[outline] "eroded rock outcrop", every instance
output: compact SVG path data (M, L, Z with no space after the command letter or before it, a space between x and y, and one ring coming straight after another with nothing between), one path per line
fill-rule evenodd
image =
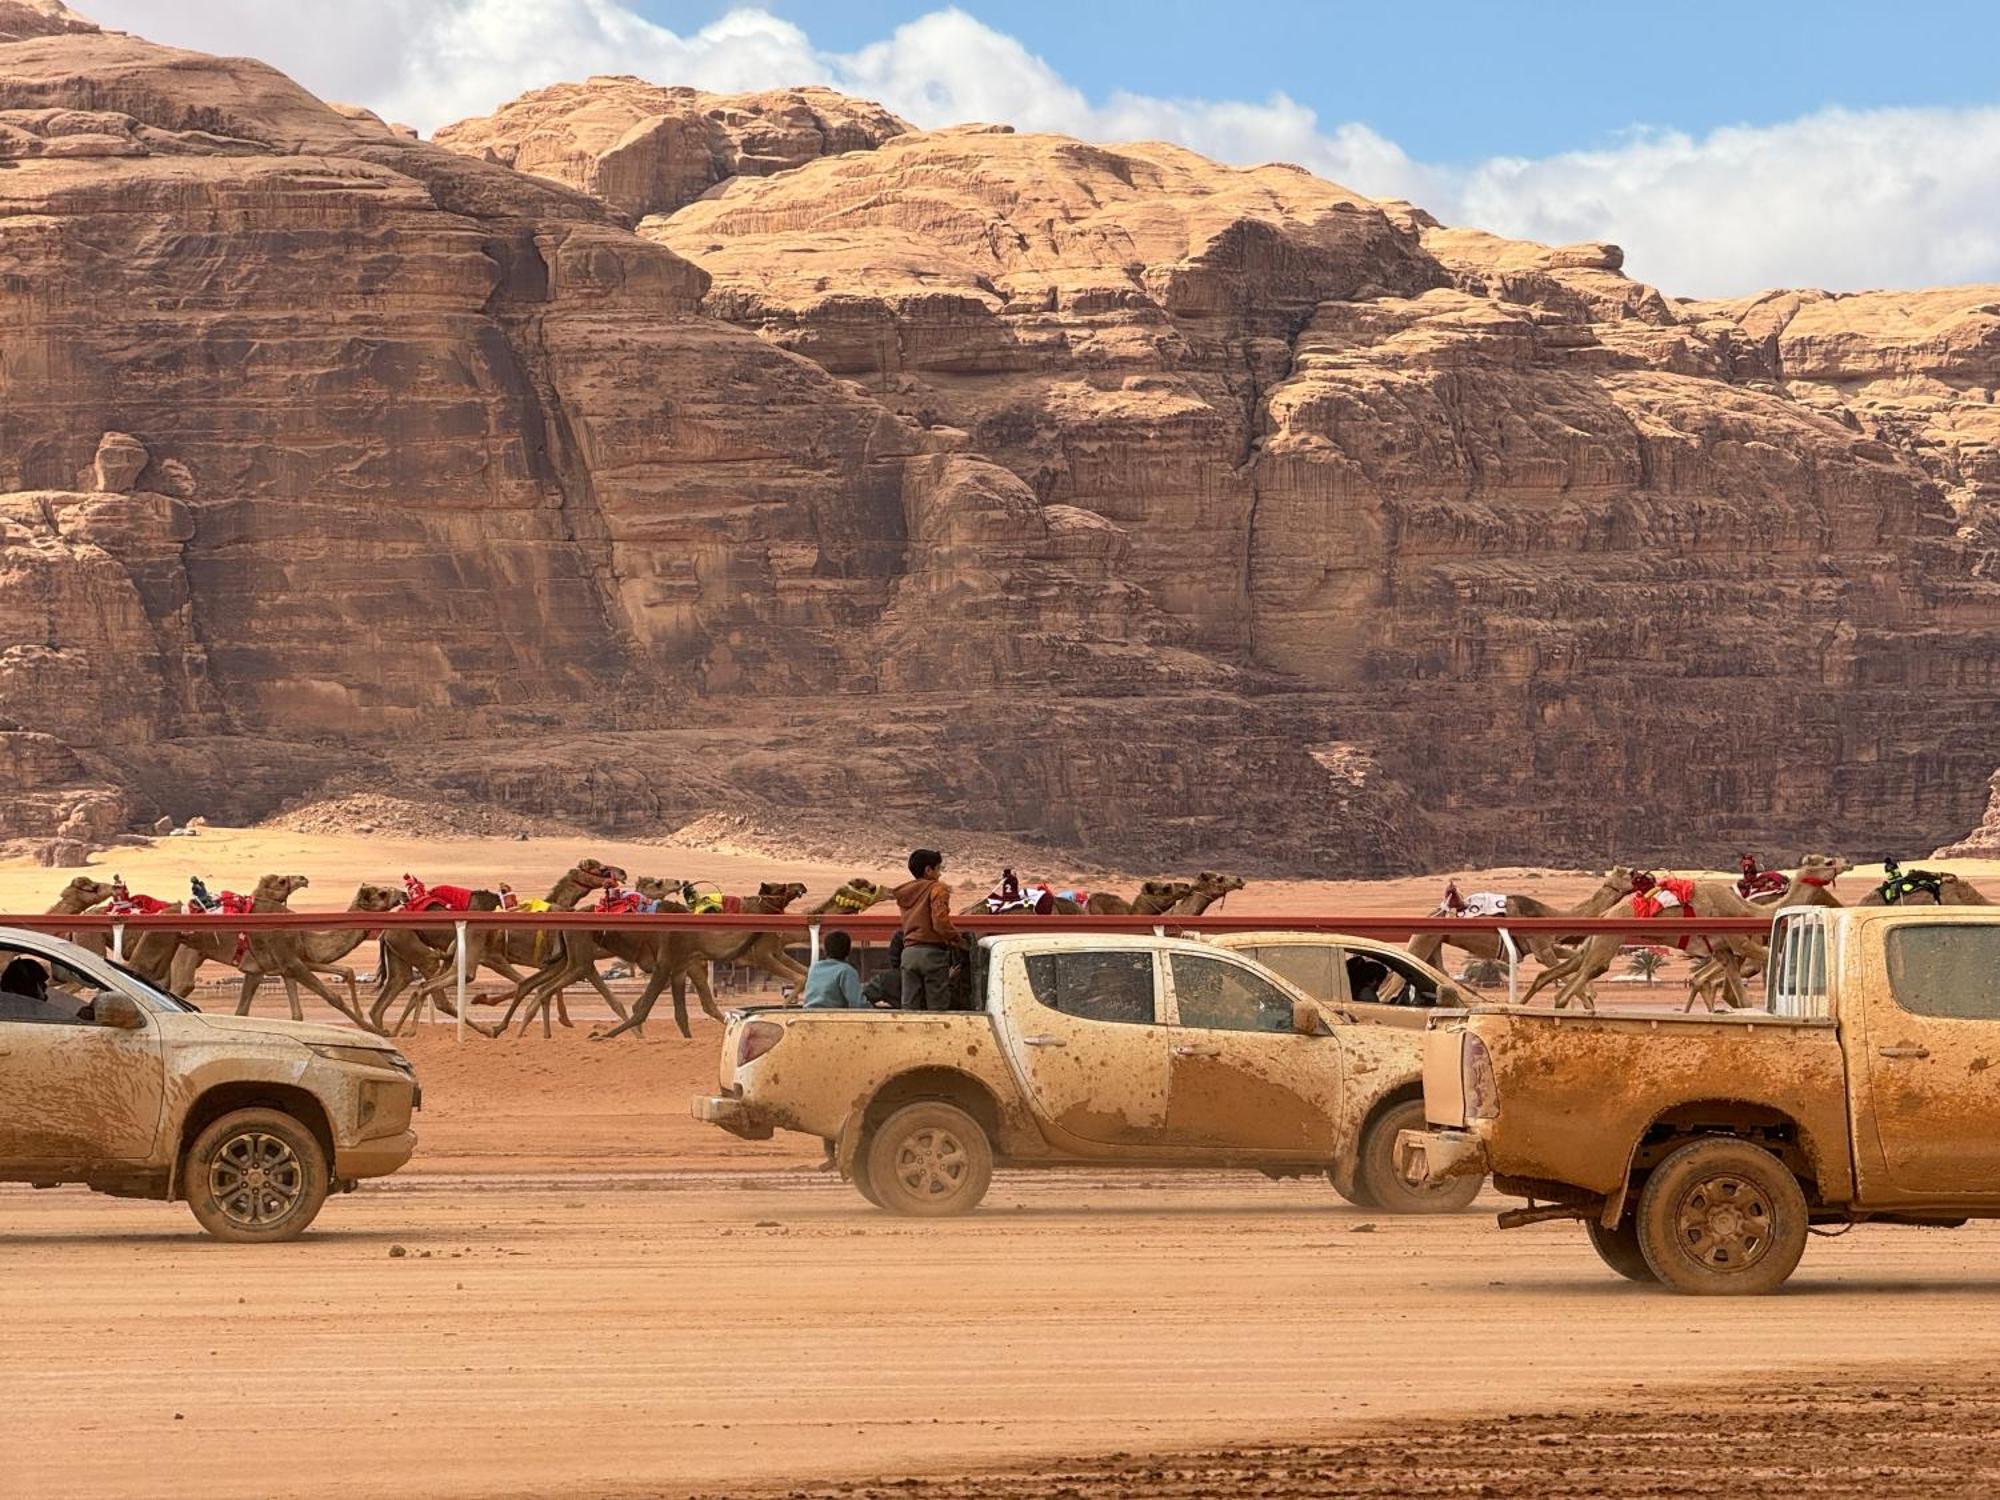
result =
M911 128L883 107L823 88L810 87L721 95L685 87L661 87L632 76L597 76L580 83L561 83L525 94L489 116L458 122L436 132L439 146L555 180L596 197L630 220L675 210L730 177L771 175L820 157L873 148Z

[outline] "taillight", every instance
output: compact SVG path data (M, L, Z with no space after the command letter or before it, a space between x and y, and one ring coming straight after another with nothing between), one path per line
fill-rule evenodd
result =
M1461 1085L1464 1116L1466 1120L1490 1120L1497 1117L1499 1106L1498 1092L1489 1051L1481 1039L1470 1032L1462 1034L1461 1067Z
M783 1039L786 1030L783 1026L767 1021L754 1020L747 1023L740 1033L736 1065L740 1068L767 1054Z

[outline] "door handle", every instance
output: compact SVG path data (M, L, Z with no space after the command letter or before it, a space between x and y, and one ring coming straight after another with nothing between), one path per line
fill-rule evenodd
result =
M1183 1045L1172 1048L1174 1056L1192 1058L1212 1057L1220 1055L1221 1049L1216 1046L1194 1045Z
M1032 1047L1049 1047L1060 1048L1068 1046L1066 1040L1061 1038L1049 1035L1033 1035L1022 1038L1023 1044Z
M1901 1059L1922 1059L1930 1056L1930 1049L1920 1046L1905 1046L1880 1047L1879 1053L1882 1057Z

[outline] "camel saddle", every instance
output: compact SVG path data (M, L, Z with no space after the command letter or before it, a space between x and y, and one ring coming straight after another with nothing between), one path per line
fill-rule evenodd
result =
M1461 895L1454 882L1448 884L1444 897L1436 911L1436 915L1453 917L1482 918L1503 917L1507 915L1507 896L1503 893L1488 891L1475 892L1468 896Z
M112 899L106 909L111 916L150 915L171 911L171 904L144 894L132 894L120 877L114 877Z
M406 873L403 878L406 892L405 909L412 912L445 911L461 912L470 910L474 893L472 889L448 885L430 886Z
M613 888L604 889L592 911L614 914L647 914L656 911L658 903L647 899L636 890Z
M1897 868L1877 889L1884 903L1891 906L1901 904L1911 896L1922 893L1929 895L1934 903L1943 904L1942 893L1943 874L1919 869L1907 871Z
M1657 918L1674 911L1691 917L1696 915L1693 902L1696 884L1692 880L1677 878L1656 879L1648 873L1634 877L1632 896L1635 916L1647 919Z
M1782 893L1789 888L1790 881L1784 872L1775 870L1746 870L1736 885L1738 893L1746 899L1752 899L1759 895Z

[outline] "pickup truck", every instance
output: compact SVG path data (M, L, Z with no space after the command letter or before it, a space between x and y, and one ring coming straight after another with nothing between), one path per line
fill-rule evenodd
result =
M1474 1002L1470 994L1440 971L1396 944L1346 935L1292 930L1237 932L1208 936L1203 941L1255 961L1324 1005L1343 1011L1354 1020L1421 1031L1427 1028L1434 1010L1467 1008Z
M0 927L0 1180L50 1187L76 1182L110 1195L186 1201L203 1230L233 1243L294 1240L314 1221L330 1192L400 1168L414 1152L411 1118L421 1099L412 1068L389 1044L366 1032L286 1021L206 1015L119 964L59 938Z
M1767 1009L1700 1015L1477 1009L1429 1032L1423 1077L1429 1128L1404 1135L1398 1161L1411 1181L1441 1184L1491 1173L1496 1190L1529 1203L1500 1217L1503 1228L1549 1219L1580 1219L1598 1256L1618 1275L1692 1295L1772 1292L1792 1275L1813 1226L1874 1223L1955 1227L1969 1219L2000 1217L2000 912L1971 907L1787 908L1774 918Z
M1393 1160L1397 1135L1422 1121L1422 1033L1360 1023L1238 955L1198 941L1149 936L1060 934L987 937L971 950L974 1011L922 1012L760 1008L731 1011L723 1040L719 1093L694 1099L693 1115L747 1139L765 1139L781 1128L822 1138L835 1168L875 1206L914 1216L969 1212L985 1196L995 1162L1032 1167L1083 1163L1252 1168L1274 1177L1324 1174L1347 1200L1387 1212L1445 1211L1464 1207L1479 1190L1476 1177L1425 1187L1405 1181Z

